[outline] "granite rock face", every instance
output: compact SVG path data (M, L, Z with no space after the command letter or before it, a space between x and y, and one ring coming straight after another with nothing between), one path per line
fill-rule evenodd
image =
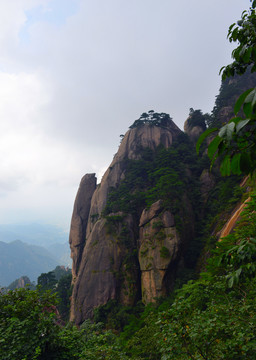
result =
M184 124L184 132L189 136L191 140L195 143L201 134L202 134L204 130L201 126L195 125L197 126L193 126L189 125L189 119L187 119Z
M168 211L164 211L161 207L161 200L151 205L150 210L144 210L141 216L140 223L139 252L139 259L141 274L142 298L144 303L154 302L156 298L165 295L167 291L164 279L168 269L172 263L176 261L178 257L180 246L180 238L175 227L174 218L172 214Z
M141 298L147 303L166 293L167 289L166 275L175 274L175 265L179 260L181 249L181 241L176 228L173 213L164 210L160 199L149 208L135 215L118 212L104 216L103 212L107 202L108 195L112 188L116 188L125 177L127 159L136 160L140 159L141 148L148 148L155 150L160 144L167 148L172 146L174 140L183 132L170 120L164 128L147 124L131 129L126 133L112 162L102 178L101 184L96 187L94 174L88 174L83 178L78 191L71 223L70 242L73 265L73 292L71 302L71 320L78 324L82 323L84 319L92 317L94 308L107 303L110 299L117 299L121 304L131 305Z
M200 177L200 184L202 199L206 202L208 198L208 196L210 192L213 188L215 184L215 180L213 175L212 175L208 169L204 169Z
M91 201L92 196L96 188L96 179L95 174L86 174L82 179L78 190L74 205L72 217L70 230L69 241L71 249L71 256L73 260L72 271L73 279L75 279L78 274L78 271L81 260L82 255L84 246L86 241L86 231Z

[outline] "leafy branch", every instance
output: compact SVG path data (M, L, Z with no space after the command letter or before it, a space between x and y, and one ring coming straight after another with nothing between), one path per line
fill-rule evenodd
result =
M247 90L239 96L234 107L235 116L226 124L219 128L208 128L200 137L197 144L197 150L198 154L202 143L207 137L215 135L210 143L208 147L208 155L211 161L212 167L218 157L221 161L220 169L223 176L228 176L232 174L240 175L241 174L253 174L256 167L256 145L255 141L256 131L256 88L252 88ZM241 75L248 69L252 72L256 72L256 16L255 12L256 2L253 1L249 11L243 11L241 20L231 25L229 29L228 36L230 42L239 42L238 46L232 53L233 63L229 65L222 67L220 71L223 80L236 74Z

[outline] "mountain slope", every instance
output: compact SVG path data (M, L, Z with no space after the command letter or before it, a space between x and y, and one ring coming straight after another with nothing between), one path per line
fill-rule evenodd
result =
M33 245L29 245L18 240L17 240L10 243L0 242L0 286L6 286L16 279L24 275L28 276L31 281L36 281L38 276L43 272L47 272L53 269L59 264L52 254L42 247Z

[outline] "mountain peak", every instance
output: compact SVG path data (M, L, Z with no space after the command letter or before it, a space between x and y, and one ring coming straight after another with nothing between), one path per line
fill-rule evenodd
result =
M139 226L143 208L136 210L136 214L125 213L119 210L115 213L104 215L110 192L119 187L126 178L130 162L142 161L142 152L148 148L154 153L161 147L167 150L183 133L166 113L157 114L149 111L149 115L145 114L131 126L124 136L117 152L104 175L100 184L96 187L95 174L88 174L83 177L76 198L72 217L70 235L71 254L73 261L72 271L74 284L71 307L71 320L80 323L87 317L92 317L94 308L103 304L112 299L117 299L124 304L132 304L136 301L143 286L146 295L142 298L148 303L155 296L159 296L165 292L163 281L164 275L172 261L176 261L179 254L180 239L176 232L172 214L161 207L154 213L155 205L151 207L152 218L149 223ZM142 247L145 252L145 243L148 229L152 234L158 233L159 229L155 229L153 224L156 220L163 225L162 236L166 237L163 244L156 244L149 255L154 258L155 263L147 261L138 254L134 257L133 253ZM133 289L129 283L130 279L134 284ZM139 271L139 261L141 266ZM143 271L143 276L139 274Z

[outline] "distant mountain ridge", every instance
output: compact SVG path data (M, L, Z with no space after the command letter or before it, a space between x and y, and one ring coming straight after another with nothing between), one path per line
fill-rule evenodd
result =
M56 226L47 224L33 223L29 223L27 224L0 224L0 241L6 242L8 243L16 240L20 240L26 243L41 246L47 247L53 244L59 243L63 243L68 242L68 234L60 228Z
M44 248L40 246L27 244L19 240L15 240L14 242L8 243L0 241L0 286L6 286L16 279L21 277L25 275L29 277L31 281L36 281L39 275L44 272L49 272L58 265L60 265L60 263L55 256Z

